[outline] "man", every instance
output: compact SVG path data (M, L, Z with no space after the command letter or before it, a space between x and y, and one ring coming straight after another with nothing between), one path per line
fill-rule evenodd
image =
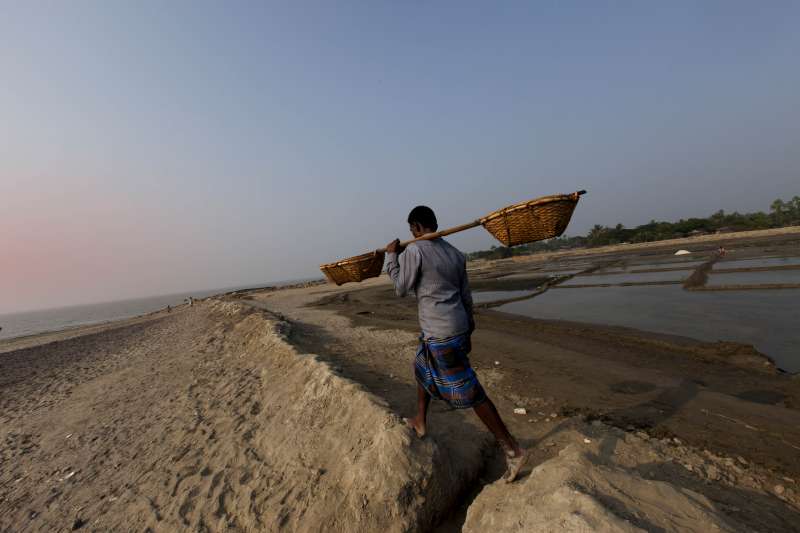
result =
M525 453L509 432L492 402L487 396L469 362L468 355L471 350L470 338L474 328L472 300L467 277L465 256L442 238L413 242L403 249L398 238L387 245L387 271L393 282L398 296L403 297L412 292L416 295L420 325L422 332L414 363L416 379L418 383L418 411L416 416L405 421L420 438L425 437L427 413L431 397L443 400L456 409L472 408L481 420L503 446L508 467L504 478L508 483L515 480L525 461ZM427 206L417 206L408 215L409 228L415 238L436 231L438 226L434 212Z

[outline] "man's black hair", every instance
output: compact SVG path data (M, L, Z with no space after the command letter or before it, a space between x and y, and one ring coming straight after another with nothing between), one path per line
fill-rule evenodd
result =
M417 206L411 210L408 216L408 224L419 223L422 227L430 229L435 231L438 227L437 220L435 215L432 209L426 206Z

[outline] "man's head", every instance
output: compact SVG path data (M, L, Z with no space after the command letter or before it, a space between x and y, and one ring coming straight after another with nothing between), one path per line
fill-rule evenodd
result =
M409 227L412 234L415 238L423 235L427 233L435 232L438 227L436 217L432 209L426 206L417 206L409 212L408 219Z

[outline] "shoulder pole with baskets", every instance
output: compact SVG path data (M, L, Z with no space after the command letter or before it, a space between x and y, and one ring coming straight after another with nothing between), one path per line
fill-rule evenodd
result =
M548 239L559 236L565 231L580 196L586 193L585 189L569 194L547 196L509 206L495 211L484 217L468 223L425 235L400 243L402 247L417 241L434 239L482 225L497 239L506 246L514 246ZM371 252L332 263L324 264L319 267L329 280L338 285L349 282L357 282L380 275L383 266L386 249L382 248Z

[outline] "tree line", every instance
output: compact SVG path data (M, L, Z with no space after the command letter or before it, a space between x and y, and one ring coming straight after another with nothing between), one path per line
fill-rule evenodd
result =
M641 243L699 235L785 227L800 224L800 196L795 196L787 201L777 199L771 203L769 212L739 213L735 211L731 213L720 210L706 218L696 218L682 219L676 222L654 221L632 228L626 228L621 223L613 227L596 225L584 236L562 236L544 241L514 247L494 246L490 249L467 254L468 260L483 259L498 259L540 252L628 243Z

